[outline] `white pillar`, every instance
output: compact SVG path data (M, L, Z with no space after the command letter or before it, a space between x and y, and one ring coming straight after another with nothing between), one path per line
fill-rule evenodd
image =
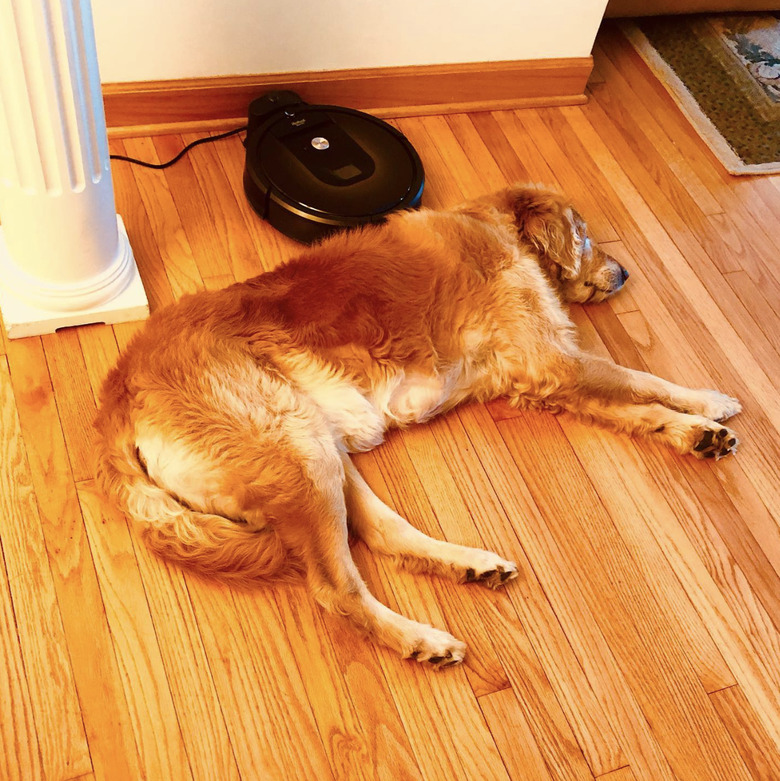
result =
M147 300L121 218L116 213L90 4L89 0L0 0L0 247L0 306L9 338L53 332L59 327L99 322L114 323L147 317Z

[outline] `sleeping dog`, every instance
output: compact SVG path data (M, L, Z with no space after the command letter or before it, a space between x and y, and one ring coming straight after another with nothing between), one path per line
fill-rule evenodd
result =
M719 422L739 412L739 402L715 391L687 389L648 374L623 368L581 350L564 302L600 302L621 289L629 273L591 241L585 221L563 196L539 188L513 186L446 211L420 210L392 215L386 223L333 236L275 270L219 291L197 293L153 314L105 381L98 418L98 481L106 495L140 526L149 545L160 554L233 582L249 582L303 572L315 600L402 654L438 668L462 661L466 646L448 633L395 614L371 595L349 555L348 531L408 567L494 588L516 577L516 566L494 553L435 540L418 531L376 497L350 461L349 454L379 446L388 427L424 422L466 400L486 401L503 395L516 405L563 410L628 434L648 436L700 458L719 458L736 450L737 437Z

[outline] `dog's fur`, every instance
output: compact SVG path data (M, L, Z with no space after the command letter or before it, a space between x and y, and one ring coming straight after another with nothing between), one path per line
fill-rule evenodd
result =
M154 314L106 379L98 420L98 478L103 491L141 526L150 546L163 555L217 576L244 582L304 571L314 597L402 654L440 667L462 660L466 646L447 633L411 621L387 609L370 595L349 554L348 528L371 548L414 568L495 587L516 576L516 566L493 553L433 540L409 525L372 493L347 456L380 445L386 428L424 421L464 401L506 396L515 404L562 410L630 434L650 436L697 457L720 457L736 449L736 436L717 422L739 412L739 402L714 391L685 389L645 373L625 369L581 351L563 302L602 301L621 287L629 273L590 242L585 223L573 207L559 195L535 188L515 186L444 212L424 210L393 215L385 224L331 237L280 268L223 290L192 295Z

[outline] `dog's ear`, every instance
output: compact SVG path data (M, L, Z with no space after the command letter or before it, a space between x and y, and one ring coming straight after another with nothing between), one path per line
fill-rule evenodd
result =
M582 220L569 203L556 193L530 188L518 188L510 191L510 199L520 240L531 247L540 260L556 278L573 279L579 274L582 238L580 227Z

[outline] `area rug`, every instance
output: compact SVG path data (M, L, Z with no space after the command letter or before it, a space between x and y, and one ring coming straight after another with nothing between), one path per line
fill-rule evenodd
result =
M638 19L622 23L624 32L643 58L662 82L704 140L730 173L739 175L780 172L780 14L769 13L758 15L732 14L707 16L681 16Z

